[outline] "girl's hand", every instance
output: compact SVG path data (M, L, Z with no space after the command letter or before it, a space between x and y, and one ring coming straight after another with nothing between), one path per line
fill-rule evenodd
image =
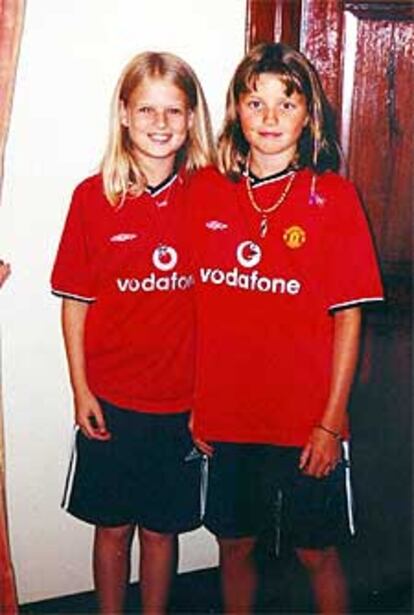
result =
M2 260L0 258L0 288L8 277L9 277L11 270L10 264L6 263Z
M341 458L341 446L340 441L328 433L318 428L314 428L307 444L303 450L300 459L299 467L304 474L318 478L323 478L331 473L339 462Z
M95 439L103 441L108 441L111 437L111 433L107 430L102 410L99 403L94 395L90 392L83 392L85 393L75 395L75 421L84 435L90 439Z
M214 448L208 443L194 436L193 429L193 413L190 414L189 422L188 426L194 443L198 450L202 453L210 457L214 454Z

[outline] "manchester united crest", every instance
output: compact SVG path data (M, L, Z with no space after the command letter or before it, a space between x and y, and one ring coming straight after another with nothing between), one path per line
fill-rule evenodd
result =
M292 249L296 249L302 247L306 240L306 233L304 229L298 225L294 225L285 230L283 235L283 239L285 243L288 247Z

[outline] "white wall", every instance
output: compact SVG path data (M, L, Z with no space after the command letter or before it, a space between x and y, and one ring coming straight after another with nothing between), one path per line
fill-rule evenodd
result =
M72 189L78 181L95 170L105 144L110 97L119 73L131 56L146 49L168 50L180 55L194 67L204 86L217 129L222 115L225 90L233 69L243 52L245 0L116 0L28 0L9 140L6 155L5 178L0 216L0 256L12 262L13 274L1 292L0 309L2 332L2 374L6 437L8 498L12 551L21 603L91 589L90 560L91 528L71 518L59 509L71 438L72 409L59 323L59 301L49 294L49 275ZM208 567L217 563L214 540L203 529L184 537L180 570Z

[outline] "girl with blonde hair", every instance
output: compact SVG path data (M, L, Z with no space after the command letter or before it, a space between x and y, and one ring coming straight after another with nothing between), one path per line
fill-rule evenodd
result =
M100 173L86 179L75 189L52 273L52 292L62 298L62 323L78 429L63 504L67 512L95 526L93 566L101 613L121 613L130 570L130 550L135 528L139 527L141 596L143 613L164 614L177 558L177 534L200 525L200 459L190 454L192 441L188 426L193 390L194 335L193 284L186 231L187 207L184 197L190 174L214 160L209 116L202 89L192 69L181 59L169 53L147 52L135 56L122 72L113 97L110 134Z

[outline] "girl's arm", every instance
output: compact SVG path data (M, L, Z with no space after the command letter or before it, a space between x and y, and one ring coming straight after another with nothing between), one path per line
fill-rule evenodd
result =
M110 434L106 428L102 410L96 398L90 390L87 382L85 364L84 339L85 322L89 304L75 300L64 298L62 302L62 326L71 383L74 396L75 414L75 421L85 436L89 438L101 440L109 440Z
M334 434L341 434L345 425L348 401L358 358L361 321L361 309L355 307L336 312L334 316L334 338L332 376L329 399L325 411L318 426L314 428L307 444L303 449L300 461L300 467L305 474L317 477L325 476L333 470L341 456L340 440Z

